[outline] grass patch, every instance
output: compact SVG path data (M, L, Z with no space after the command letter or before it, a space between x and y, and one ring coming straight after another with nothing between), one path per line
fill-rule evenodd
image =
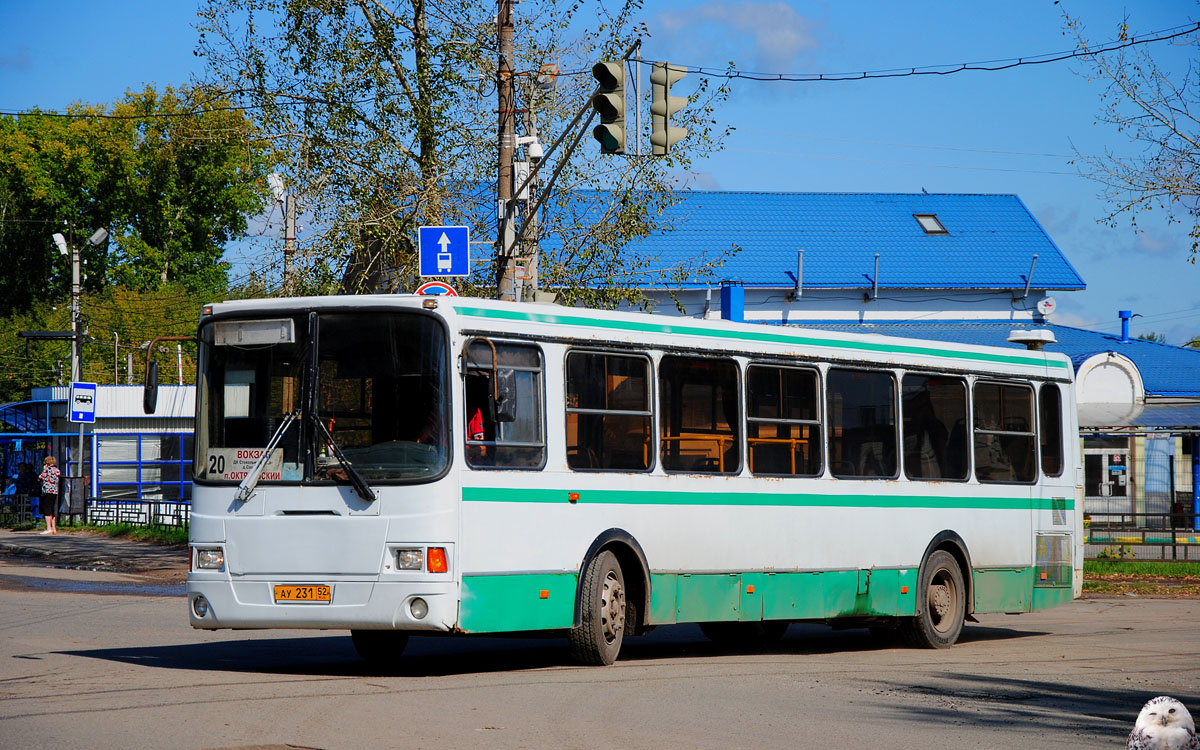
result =
M1200 578L1200 562L1142 561L1120 560L1090 560L1084 562L1084 573L1085 581L1090 578L1105 576L1117 576L1125 578L1182 579L1187 578Z
M1083 584L1083 594L1112 595L1127 595L1151 597L1184 598L1200 597L1200 583L1174 584L1166 584L1149 582L1129 581L1085 580Z
M165 545L177 546L186 545L188 541L188 533L187 529L176 527L161 527L137 526L130 524L110 524L104 525L84 524L70 528L105 534L110 536Z

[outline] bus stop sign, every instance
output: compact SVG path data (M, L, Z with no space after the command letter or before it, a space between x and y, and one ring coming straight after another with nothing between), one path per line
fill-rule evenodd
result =
M96 418L95 410L96 392L96 383L73 382L70 389L70 422L77 423L94 423Z
M469 255L469 228L465 226L421 226L419 230L419 257L420 277L438 276L468 276L470 272Z

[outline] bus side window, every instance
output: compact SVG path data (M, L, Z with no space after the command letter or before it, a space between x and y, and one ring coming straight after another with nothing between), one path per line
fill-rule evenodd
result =
M975 471L978 481L988 483L1032 483L1037 477L1033 405L1033 390L1029 385L977 382L974 388L974 427Z
M898 472L897 439L897 409L894 376L890 372L854 370L831 368L826 377L830 469L834 477L848 479L895 478Z
M821 428L819 412L818 372L809 369L751 364L747 370L746 383L748 463L751 472L758 475L789 476L815 476L821 473Z
M603 470L646 471L651 465L650 361L641 355L620 355L596 352L570 351L566 359L566 445L568 466L575 471Z
M907 374L902 377L902 427L905 475L910 479L965 480L969 476L968 455L968 439L966 430L967 408L967 383L961 378Z
M1044 383L1039 390L1040 430L1040 450L1043 475L1051 476L1060 476L1063 471L1063 435L1062 398L1059 386L1053 383Z
M741 466L741 444L737 364L733 360L669 355L662 358L659 367L661 444L660 451L664 470L670 472L736 474Z
M545 464L543 362L540 348L531 345L490 342L484 339L473 339L466 348L464 383L464 400L466 456L468 465L474 468L539 469Z

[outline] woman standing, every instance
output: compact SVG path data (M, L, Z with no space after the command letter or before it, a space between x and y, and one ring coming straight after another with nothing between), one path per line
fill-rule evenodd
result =
M41 484L41 506L40 510L46 521L46 529L40 533L44 535L53 535L57 533L56 519L59 500L58 496L59 490L60 471L56 466L56 459L52 456L46 456L44 460L44 467L38 478Z

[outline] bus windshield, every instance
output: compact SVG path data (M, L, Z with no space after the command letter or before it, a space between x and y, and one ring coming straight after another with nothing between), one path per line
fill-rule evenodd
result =
M281 432L260 476L261 482L346 481L353 471L369 482L418 481L441 475L448 461L448 412L445 332L435 317L413 313L337 313L263 319L214 321L201 328L202 354L197 432L195 473L198 480L240 482L263 455L264 449L290 414L300 417Z

